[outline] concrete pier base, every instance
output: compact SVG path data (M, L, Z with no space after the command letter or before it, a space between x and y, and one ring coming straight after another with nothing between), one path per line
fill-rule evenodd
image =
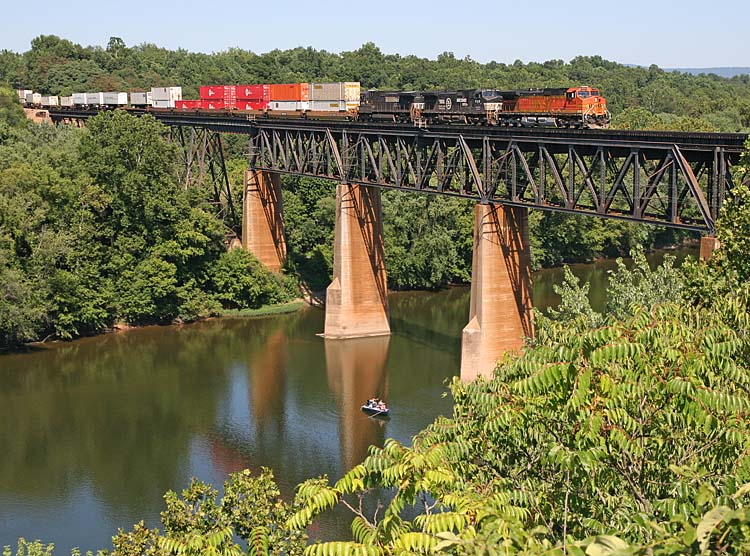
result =
M702 236L700 244L700 252L699 257L701 261L706 261L712 258L714 252L719 248L720 244L719 240L714 236Z
M461 379L467 382L481 376L490 377L499 359L508 351L521 350L524 336L533 336L530 255L528 232L528 210L523 208L483 205L477 205L475 209L474 240L469 324L462 330Z
M333 339L385 335L390 334L386 274L384 256L380 194L379 189L356 185L338 184L336 194L336 213L333 279L326 292L326 307L324 337Z
M243 201L242 244L243 248L251 252L272 272L280 272L286 256L286 242L284 234L284 228L280 176L275 173L247 170L245 174Z

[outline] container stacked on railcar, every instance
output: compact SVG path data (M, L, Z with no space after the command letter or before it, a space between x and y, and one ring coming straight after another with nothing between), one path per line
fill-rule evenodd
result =
M152 87L151 92L152 102L151 107L158 109L174 109L176 106L176 102L182 100L182 88L179 86L173 86L169 87Z
M270 109L271 93L269 84L252 84L248 85L237 85L235 91L237 100L236 105L237 110L242 111L257 111L264 112Z
M130 102L131 106L139 108L144 108L153 105L153 99L151 91L145 92L130 92Z

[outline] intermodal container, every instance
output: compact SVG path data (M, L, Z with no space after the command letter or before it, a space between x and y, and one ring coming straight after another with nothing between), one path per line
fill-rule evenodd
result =
M61 96L59 99L61 108L62 107L73 107L74 103L73 96Z
M333 83L310 83L309 98L312 101L321 101L340 100L352 102L353 101L359 101L360 97L360 82L335 82Z
M149 90L149 92L130 92L130 104L134 106L147 106L152 105L152 94Z
M26 95L29 94L33 93L33 90L17 89L19 90L16 90L18 98L21 103L25 103Z
M236 99L236 87L233 85L216 85L212 86L201 86L199 90L201 100L210 100L214 101L219 100L228 100L230 101Z
M73 103L76 105L85 105L86 103L86 93L73 93L72 95Z
M31 92L26 94L25 99L26 104L33 105L37 105L41 104L42 95L39 93L35 93Z
M103 100L105 105L111 105L124 106L128 104L128 96L126 92L103 92Z
M220 100L213 101L211 100L202 100L202 108L209 110L229 110L234 109L236 104L234 101Z
M250 101L244 100L238 100L236 103L236 109L244 111L251 110L265 111L269 109L269 101L263 100Z
M180 109L201 109L203 101L199 100L181 100L179 101L175 101L175 108Z
M237 100L248 101L269 101L271 98L270 85L266 84L257 84L255 85L239 85L235 88Z
M345 101L341 100L328 100L324 101L320 100L314 100L309 102L309 109L312 111L323 111L342 112L347 111L347 105Z
M46 107L59 106L59 97L57 96L42 96L40 102L43 107Z
M103 92L88 93L88 91L85 95L86 100L85 104L92 105L100 105L104 104L103 96Z
M151 91L153 101L171 101L171 107L174 107L174 102L178 100L182 100L182 92L181 87L153 87Z
M309 83L296 83L292 84L270 84L270 101L295 101L300 102L309 100Z
M175 108L176 100L161 100L153 99L151 106L155 108Z
M270 109L276 111L304 111L309 110L309 101L270 101Z

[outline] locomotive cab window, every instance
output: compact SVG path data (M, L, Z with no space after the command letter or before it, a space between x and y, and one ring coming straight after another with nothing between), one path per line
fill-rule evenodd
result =
M572 100L575 99L576 95L576 92L574 91L567 93L567 98L568 100Z
M587 98L591 96L591 93L588 91L583 91L583 90L578 92L578 96L581 98Z

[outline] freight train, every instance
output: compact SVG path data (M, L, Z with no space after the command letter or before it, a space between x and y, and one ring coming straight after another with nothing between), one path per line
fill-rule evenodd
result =
M28 90L18 90L19 100L29 107L93 110L131 107L148 110L199 111L243 113L252 118L344 119L371 122L411 123L420 126L448 123L472 125L534 127L538 126L600 128L608 127L610 119L606 101L599 89L586 86L519 90L473 89L450 91L361 91L359 82L338 82L334 83L304 83L200 86L200 99L183 100L181 87L157 87L148 92L113 92L75 93L69 97L43 96Z

